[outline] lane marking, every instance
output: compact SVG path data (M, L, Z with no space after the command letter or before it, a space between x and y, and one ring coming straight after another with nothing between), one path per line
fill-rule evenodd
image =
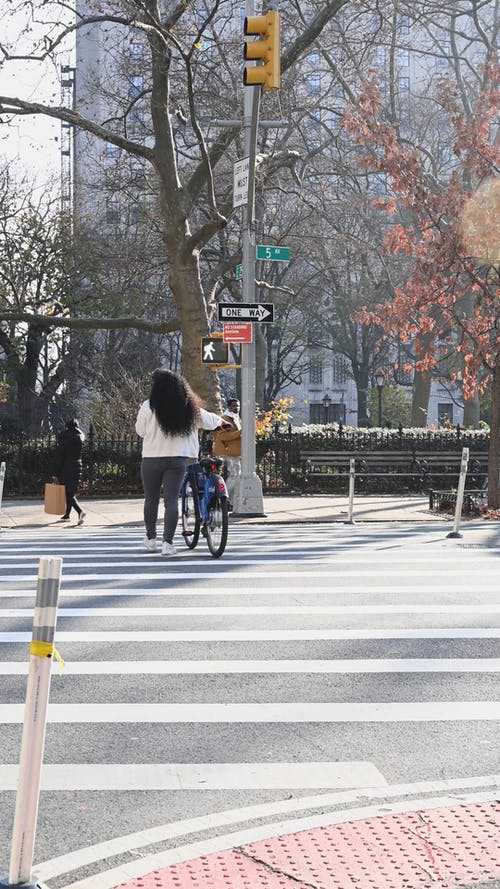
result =
M111 580L123 582L136 580L142 584L146 576L150 580L172 581L201 580L226 580L233 583L240 580L250 581L261 578L269 581L270 571L253 570L254 565L260 564L258 559L254 562L241 562L249 567L247 572L229 571L231 564L222 562L214 564L214 569L210 571L188 571L181 562L174 563L179 570L178 572L165 571L160 573L149 572L135 573L110 573L106 572L81 574L74 573L63 575L67 580L82 582ZM272 571L272 578L300 579L305 580L309 586L311 579L321 577L330 579L332 585L355 578L374 578L375 565L371 569L347 571L332 573L332 569L326 570L311 569L314 559L289 571ZM459 578L470 576L477 580L477 568L451 570L444 567L441 572L432 570L432 582L436 583L436 574L443 574L443 578L451 587L455 576ZM36 574L10 574L3 576L2 581L6 583L17 582L21 583L36 582ZM489 571L483 564L481 568L482 581L486 582L491 573L492 582L497 579L498 565L494 563ZM418 578L424 584L426 575L424 570L404 570L405 578ZM388 569L383 573L389 578L397 576L396 572ZM80 563L70 568L83 567L88 563ZM289 564L291 559L284 559L280 563ZM137 562L129 563L137 569ZM333 560L326 560L326 563L335 564Z
M108 540L104 546L87 539L78 544L67 545L59 541L49 544L42 544L32 541L22 547L5 544L2 548L1 560L6 562L19 559L24 562L38 560L38 551L44 555L56 547L67 559L78 558L88 551L93 558L104 559L113 554L123 554L150 562L154 556L146 552L139 541L127 543L122 540L114 544ZM334 554L340 561L352 561L354 554L346 551L356 549L351 542L345 544L334 541L326 544L315 539L308 541L301 535L297 539L301 546L288 537L272 542L259 540L257 552L257 541L249 542L233 542L233 546L225 552L224 560L240 555L248 554L254 557L279 555L292 553L305 556ZM453 549L453 556L461 561L476 562L480 561L485 557L498 558L499 548L488 547L483 550ZM391 555L398 563L407 560L411 563L419 561L419 551L407 548L391 551ZM204 549L189 550L182 540L177 540L178 552L188 559L206 560L207 554ZM366 543L363 548L381 562L386 555L386 550ZM441 547L426 550L426 555L438 562L449 549Z
M404 722L495 721L500 720L500 701L439 701L410 702L314 703L303 702L203 703L179 703L173 704L151 703L69 703L48 705L48 723L87 724L113 724L120 723L155 724L190 723L195 724L246 723L327 723L364 722L385 723ZM0 704L0 722L7 724L21 724L24 717L24 704Z
M500 614L500 604L480 604L468 605L459 603L451 605L417 605L413 604L391 605L371 605L323 606L311 605L271 606L198 606L144 607L140 608L117 606L111 608L75 607L63 607L58 609L57 618L89 617L126 619L133 617L215 616L300 615L336 615L341 616L433 614ZM33 619L33 609L27 608L0 609L0 619L17 618ZM53 611L53 624L56 609L35 609L35 625L45 625L49 622L48 618Z
M458 802L465 804L495 801L495 794L489 793L480 794L464 794L459 801L452 797L437 797L398 803L362 807L328 815L323 814L255 827L192 843L165 851L145 856L136 861L126 863L93 877L83 879L67 885L62 889L112 889L119 884L183 862L193 860L199 857L279 836L312 830L334 824L363 820L374 817L415 811L416 807L426 810L456 806Z
M473 801L477 801L477 789L487 787L500 787L500 774L466 779L449 779L445 781L394 785L378 790L367 788L351 792L340 792L253 805L171 822L69 852L51 859L36 866L35 870L40 879L45 880L75 871L82 867L112 857L116 855L201 831L227 827L233 824L309 810L322 809L339 805L379 799L396 799L401 796L431 793L449 793L453 791L476 790ZM427 801L424 797L412 801L411 805L416 809L425 808ZM100 889L112 889L121 879L112 884L106 881L106 875L101 875L105 879ZM454 805L463 800L461 794L460 799L451 796ZM498 790L489 793L486 798L498 796ZM346 821L350 820L348 811L341 813ZM225 836L219 836L222 843L226 841ZM99 880L100 876L95 874L94 879Z
M409 658L375 659L308 660L217 660L127 661L66 661L64 675L147 675L274 674L326 674L433 673L500 673L500 658ZM0 662L0 675L27 675L30 663L24 662ZM52 669L59 674L59 665L55 661Z
M347 588L337 586L337 577L335 585L300 588L287 586L283 588L273 588L259 587L257 592L252 589L252 595L271 597L293 596L310 597L325 595L336 597L357 595L386 596L394 592L389 583L397 584L397 596L410 595L417 597L432 597L434 603L437 596L454 597L461 595L467 598L467 605L471 599L471 584L453 584L447 589L440 582L433 587L426 583L423 590L421 585L413 587L399 584L400 575L387 578L387 584L381 587L362 585L358 586L350 584ZM209 597L222 599L243 597L248 598L248 590L241 584L239 589L222 587L225 578L218 578L219 590L192 587L168 589L164 587L121 587L85 588L71 587L72 577L65 578L66 588L61 589L59 599L66 598L139 597ZM36 589L3 589L0 581L0 598L35 598ZM497 597L496 593L491 590L482 589L473 591L477 602L480 598Z
M42 765L41 791L114 791L181 790L320 789L371 787L384 787L387 783L377 768L369 762L360 761L344 762L301 762L185 763L180 764L172 763L144 764L138 763L72 764ZM19 769L18 765L0 765L0 791L16 791Z
M220 630L161 630L149 631L143 630L105 631L61 631L56 633L56 642L81 643L104 642L108 643L127 642L211 642L284 641L304 641L404 639L500 639L500 627L468 627L446 628L426 627L424 628L400 628L318 629ZM31 633L27 631L0 631L0 643L25 643L31 641Z

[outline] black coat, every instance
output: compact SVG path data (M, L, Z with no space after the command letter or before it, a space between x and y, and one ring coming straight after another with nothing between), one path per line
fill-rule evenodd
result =
M83 432L78 429L66 429L62 431L58 437L58 442L56 454L56 460L55 473L60 483L66 486L70 491L75 492L78 490L81 476L82 466L81 455L84 438Z

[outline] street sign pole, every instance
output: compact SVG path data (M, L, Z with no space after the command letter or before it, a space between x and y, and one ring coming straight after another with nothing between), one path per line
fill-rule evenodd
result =
M241 385L242 451L241 455L242 471L234 492L234 515L264 515L262 484L256 473L255 430L255 417L256 395L255 385L256 355L255 341L241 346L242 356ZM255 303L255 269L256 253L252 227L254 216L255 190L255 163L260 94L260 87L246 86L244 90L244 156L249 158L248 197L247 205L243 209L242 246L243 284L243 302ZM245 12L247 17L255 14L254 0L246 0Z

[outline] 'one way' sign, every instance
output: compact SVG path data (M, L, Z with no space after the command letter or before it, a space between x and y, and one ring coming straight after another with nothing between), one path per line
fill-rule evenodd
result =
M245 321L271 323L274 319L274 304L260 303L251 304L249 303L228 303L230 304L219 303L218 308L218 315L219 321Z

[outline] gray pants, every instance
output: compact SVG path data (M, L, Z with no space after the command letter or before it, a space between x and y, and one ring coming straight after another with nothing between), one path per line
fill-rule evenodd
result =
M187 457L147 457L142 459L141 466L141 476L145 495L144 510L144 520L148 539L156 539L156 527L161 489L163 488L164 510L164 525L163 540L172 544L178 520L178 501L182 482L188 463L193 462Z

